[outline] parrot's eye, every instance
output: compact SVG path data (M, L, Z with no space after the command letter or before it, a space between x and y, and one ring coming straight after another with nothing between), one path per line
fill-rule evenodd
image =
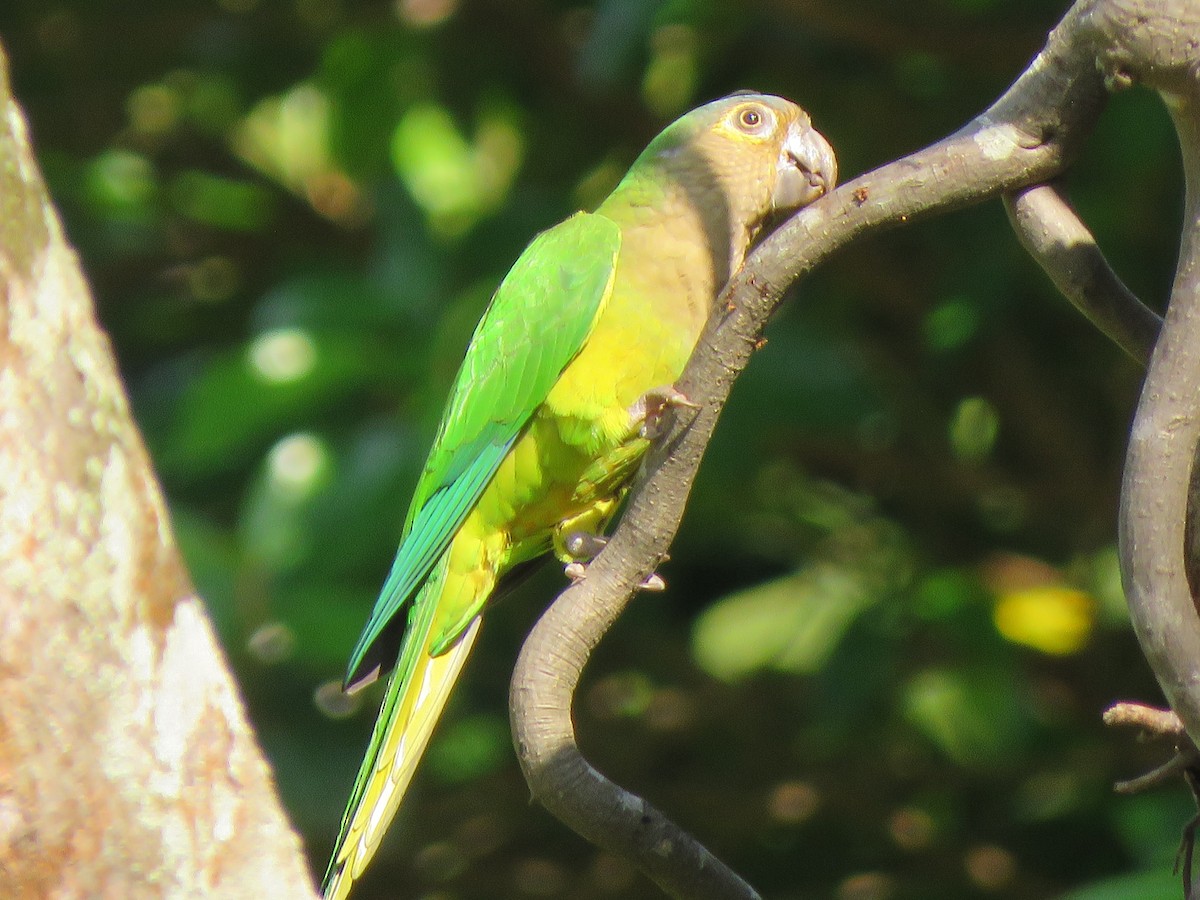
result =
M753 105L742 108L737 115L736 121L739 128L746 133L755 134L762 132L768 121L768 114L759 106Z

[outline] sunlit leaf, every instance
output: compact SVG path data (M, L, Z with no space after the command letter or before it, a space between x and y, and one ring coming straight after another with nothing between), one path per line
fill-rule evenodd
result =
M312 501L331 481L329 452L323 441L311 433L297 433L281 438L269 452L260 473L249 490L239 519L241 539L246 555L270 575L289 570L304 562L321 536L312 526L310 510Z
M236 231L257 231L265 228L274 216L274 201L271 193L262 186L248 181L223 177L197 170L189 170L178 175L172 182L170 192L172 204L176 211L194 221L208 226Z
M851 623L867 607L876 601L861 575L832 566L822 564L730 596L714 604L699 617L692 631L692 653L698 664L713 676L732 681L766 668L803 674L817 671L828 658Z
M323 93L312 84L300 83L281 95L264 99L247 115L234 140L235 149L244 160L291 189L302 193L306 184L315 175L329 169L329 102Z
M153 206L158 196L159 187L154 167L146 157L138 153L114 149L100 154L89 164L85 173L86 196L96 213L121 221L136 221L148 219L153 213Z
M652 55L642 82L642 93L648 108L664 119L673 117L686 110L692 98L698 75L697 38L690 27L678 24L661 26L652 36Z
M961 401L952 418L949 428L949 435L952 448L958 457L967 461L977 461L987 456L991 451L999 432L999 416L993 405L983 397L968 397Z
M514 125L504 113L487 115L480 121L474 142L468 141L447 109L438 104L416 104L406 112L397 125L392 139L392 158L397 173L419 205L429 214L431 223L436 229L450 236L461 234L503 199L522 156L522 140Z

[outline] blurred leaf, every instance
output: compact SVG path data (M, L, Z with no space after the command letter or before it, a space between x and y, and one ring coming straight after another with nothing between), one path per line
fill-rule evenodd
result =
M329 146L329 102L323 93L312 84L302 83L291 88L284 94L261 101L246 117L233 142L239 156L259 170L295 192L303 194L305 187L314 176L330 169Z
M630 75L645 47L655 14L663 7L665 0L602 0L593 11L594 18L589 29L586 42L578 57L577 67L579 82L594 93L604 93L615 88Z
M999 431L999 416L994 406L982 397L968 397L961 401L956 410L949 427L949 435L952 448L959 458L969 462L975 462L983 459L991 452Z
M247 559L271 575L277 575L305 562L312 553L314 544L320 537L311 526L311 506L314 499L332 480L329 452L323 441L310 433L297 433L281 438L268 453L258 476L247 493L239 524L239 532Z
M522 139L513 122L503 112L492 112L481 119L474 144L467 141L446 109L439 104L417 104L407 110L397 125L392 142L392 157L396 171L418 204L429 214L432 228L449 236L460 235L504 198L522 157Z
M179 123L182 112L182 99L177 91L165 84L148 84L140 87L130 94L126 106L131 125L135 130L148 137L158 138L175 130Z
M1123 588L1118 550L1114 544L1097 551L1085 561L1084 582L1097 602L1097 616L1099 623L1107 627L1115 627L1127 630L1129 626L1129 612Z
M125 252L143 251L150 231L160 221L161 187L154 165L144 156L129 150L106 150L86 164L83 175L84 200L94 215L104 223L104 230L110 243Z
M920 617L931 620L943 620L952 619L965 608L973 604L982 604L987 597L977 577L965 571L954 569L942 569L929 573L920 583L914 592L913 610Z
M356 177L380 174L390 161L389 146L396 124L405 108L434 94L437 89L437 74L419 48L419 42L409 31L396 28L355 28L336 34L324 50L317 81L330 100L329 141L336 158Z
M434 738L429 751L429 766L444 782L455 783L471 780L507 764L511 757L511 742L507 717L493 713L473 715L454 720Z
M988 667L962 670L927 669L910 680L904 687L904 711L907 718L930 740L959 765L968 768L984 768L1011 763L1018 755L1028 735L1029 719L1010 675L1001 667Z
M202 375L188 385L175 410L173 425L157 447L159 464L167 472L192 477L248 462L272 438L303 423L317 411L384 375L390 369L381 351L345 334L279 330L263 335L241 350L217 355L205 366Z
M1046 771L1034 773L1021 787L1014 798L1013 807L1017 815L1032 821L1046 821L1063 818L1079 811L1089 799L1085 790L1085 779L1078 770L1065 771Z
M697 40L695 33L690 27L678 24L669 24L656 29L651 39L652 55L643 80L642 93L648 108L662 119L672 118L686 111L695 90L698 75Z
M732 595L711 605L697 620L692 631L692 654L698 665L713 676L730 682L767 668L796 673L811 673L820 669L854 619L877 600L860 574L828 565L810 567L780 579Z
M177 72L167 76L167 84L181 91L184 97L184 114L197 129L214 137L224 137L233 127L241 110L241 105L237 84L225 74L213 72Z
M155 206L159 193L159 186L153 165L145 156L130 151L113 149L100 154L88 165L85 175L86 196L96 215L122 222L145 222L157 214Z
M197 170L188 170L177 175L172 182L170 190L172 205L179 213L196 222L209 226L234 231L252 232L264 229L274 217L274 199L268 190L259 185L243 180L228 178Z
M980 313L969 297L955 297L934 308L927 316L924 323L925 340L928 347L935 352L945 352L958 349L972 340L980 328Z
M1182 889L1179 877L1170 871L1167 866L1154 871L1137 873L1109 878L1089 884L1060 896L1059 900L1180 900Z

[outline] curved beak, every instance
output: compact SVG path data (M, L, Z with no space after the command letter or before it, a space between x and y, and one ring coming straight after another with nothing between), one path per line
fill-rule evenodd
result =
M806 117L797 120L790 126L777 161L777 180L772 196L772 206L777 211L790 211L809 204L833 189L837 179L837 164L833 149L826 139L814 129Z

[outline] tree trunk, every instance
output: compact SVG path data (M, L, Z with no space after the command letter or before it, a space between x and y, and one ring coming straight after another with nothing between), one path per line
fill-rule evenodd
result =
M6 897L313 897L298 838L290 828L200 600L189 583L171 533L162 495L130 413L108 341L97 326L90 295L32 157L24 118L9 93L6 59L0 49L0 864Z

